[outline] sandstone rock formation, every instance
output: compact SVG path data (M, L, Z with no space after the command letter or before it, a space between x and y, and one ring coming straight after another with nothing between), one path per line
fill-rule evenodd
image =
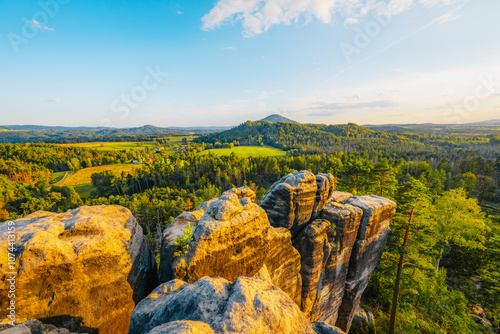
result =
M375 327L375 322L372 312L366 311L362 308L359 305L353 317L352 324L350 328L349 333L354 334L376 334Z
M331 252L322 271L320 286L317 286L317 292L318 296L314 308L315 312L311 316L312 320L325 322L332 325L336 323L338 312L344 292L344 287L348 271L352 248L354 244L361 219L363 213L361 209L347 204L341 204L333 201L334 196L321 213L321 218L329 222L331 227L327 234L328 241L331 246ZM342 195L340 199L347 199L349 196Z
M301 271L302 283L301 306L302 311L307 314L311 313L314 304L315 304L318 292L318 286L322 272L326 262L330 255L331 247L327 237L327 233L330 229L331 223L325 220L316 220L308 225L293 240L294 247L299 251L301 258Z
M174 321L159 326L154 328L146 334L215 334L215 332L211 329L209 325L205 323L196 321Z
M279 181L272 185L270 189L265 196L260 205L266 212L269 218L271 225L275 227L284 227L290 230L293 237L308 224L312 216L317 196L317 185L315 175L307 171L295 172L284 177Z
M155 333L156 327L168 325L173 321L206 322L215 333L238 333L267 334L271 333L294 334L315 334L310 322L295 303L281 289L277 288L270 282L265 279L240 277L233 283L221 278L211 278L205 277L192 284L176 280L160 285L150 296L139 303L133 313L131 320L129 334ZM206 328L207 333L212 333Z
M162 249L160 265L160 281L164 282L175 278L184 280L192 284L204 276L217 277L222 277L234 282L239 276L254 276L262 266L267 255L265 251L268 240L268 233L270 226L265 211L253 202L255 195L250 189L229 190L220 197L211 201L199 210L197 214L192 213L193 219L178 220L180 225L175 224L164 231L162 242ZM173 240L171 236L179 226L186 225L189 220L195 227L187 253L179 256L173 256L176 246L172 245ZM203 213L196 223L196 217ZM185 212L184 217L192 217Z
M29 319L65 315L82 318L85 326L99 328L101 333L123 333L127 331L130 317L136 303L146 296L156 284L156 263L148 242L136 220L128 209L118 206L103 206L87 207L86 206L60 214L39 211L15 221L16 231L16 242L15 247L17 276L16 287L16 303L17 317ZM3 284L0 288L0 318L5 318L8 300L7 285ZM6 255L8 246L7 229L8 224L0 224L0 251ZM0 264L1 279L4 283L10 271L3 260Z
M300 273L301 267L301 257L298 251L292 246L291 234L286 228L276 228L270 227L268 240L266 249L262 250L267 253L264 263L264 265L269 274L272 283L288 294L295 303L300 306L301 302L302 278Z
M338 320L336 325L344 331L348 331L353 317L357 309L362 294L368 284L370 278L381 257L389 234L390 224L395 213L396 203L388 199L379 196L369 195L370 196L352 197L344 202L360 208L364 211L352 252L346 282L344 296L339 311Z
M60 319L47 318L43 319L45 323L35 319L20 323L14 326L7 324L0 324L0 333L5 334L78 334L76 333L85 334L96 334L99 332L95 329L80 326L82 318L58 317L54 318L64 318ZM56 323L56 325L51 323Z
M315 329L316 334L344 334L346 333L336 327L331 326L322 322L313 322L312 324L314 331Z
M254 276L268 280L283 291L314 321L322 322L330 326L336 325L347 332L358 305L360 298L379 260L386 242L392 217L395 211L395 202L376 196L353 197L350 193L333 191L334 179L330 174L320 174L316 176L304 170L287 175L271 187L261 204L262 209L254 203L255 195L249 188L231 189L218 198L202 204L195 212L181 214L164 233L160 268L160 282L176 278L193 284L203 276L221 277L233 282L240 276ZM172 245L173 237L181 226L186 226L188 222L196 226L188 253L177 258L171 256L177 248Z

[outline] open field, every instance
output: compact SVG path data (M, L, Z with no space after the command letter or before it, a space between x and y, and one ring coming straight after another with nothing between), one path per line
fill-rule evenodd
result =
M130 174L136 169L141 167L140 165L128 164L116 164L114 165L108 165L91 167L82 169L72 173L62 182L57 185L62 186L69 186L89 184L91 183L91 175L95 173L100 173L108 170L112 171L116 175L120 175L123 171L126 174Z
M134 150L147 148L153 148L157 145L152 141L147 142L141 142L141 145L138 145L138 142L98 142L78 143L60 144L58 145L69 147L78 147L91 148L101 150ZM189 141L190 141L195 137L191 136L170 136L167 144L163 144L161 145L175 144L180 143L184 137Z
M202 154L214 153L218 155L225 156L229 156L233 151L238 157L273 156L285 156L286 152L273 148L269 147L249 146L236 146L238 147L230 148L216 149L204 150L198 154Z
M70 186L71 187L77 192L80 197L80 198L84 199L88 198L93 190L95 190L95 187L90 183L86 184L82 184L78 185Z

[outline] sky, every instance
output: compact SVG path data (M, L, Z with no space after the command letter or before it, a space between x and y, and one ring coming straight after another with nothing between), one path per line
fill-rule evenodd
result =
M230 126L276 113L304 123L338 124L352 122L359 124L415 123L464 123L500 118L500 0L251 0L177 1L153 0L129 1L65 0L0 0L0 125L27 124L77 126L135 127L149 124L157 126Z

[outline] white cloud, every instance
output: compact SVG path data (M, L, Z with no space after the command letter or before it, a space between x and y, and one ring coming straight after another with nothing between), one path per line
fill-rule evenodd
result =
M39 22L33 19L27 22L33 26L33 27L39 30L51 31L54 32L54 29L46 26L42 26Z
M224 47L223 50L232 51L237 51L236 47L230 46L226 46L228 47Z
M344 24L350 24L357 23L359 19L367 15L372 11L378 11L383 10L391 15L397 15L417 5L429 8L439 4L446 5L457 2L463 2L468 0L219 0L215 6L202 19L202 29L207 30L214 29L228 22L241 21L243 26L243 36L248 37L267 31L272 26L278 24L289 24L293 22L297 22L303 17L307 23L314 17L327 25L335 22L335 15L340 15L344 20Z
M55 99L51 99L47 100L47 102L54 103L60 103L61 101L61 99L57 98L53 98Z
M181 15L183 14L183 12L179 10L176 12L176 14Z
M437 18L436 21L437 23L442 24L448 23L458 19L462 16L461 15L447 14L446 14Z

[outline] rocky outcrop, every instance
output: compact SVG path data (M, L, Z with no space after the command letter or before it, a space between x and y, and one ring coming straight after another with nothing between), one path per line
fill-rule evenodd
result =
M353 317L352 323L350 328L349 333L354 334L376 334L375 327L375 322L372 312L366 311L361 307L359 305Z
M184 212L174 219L167 229L164 230L162 237L160 254L163 261L160 262L158 277L159 284L165 282L175 277L175 269L172 265L175 258L174 253L178 250L178 246L174 245L174 242L183 235L189 224L192 229L196 228L199 220L204 213L203 209L191 212Z
M198 222L195 215L183 214L184 217L193 217L194 219L180 221L178 225L170 226L164 231L160 264L160 281L167 281L175 278L184 280L192 284L204 276L215 277L222 277L234 282L239 276L254 276L262 266L268 253L262 251L267 247L269 224L265 211L253 202L255 194L248 189L226 191L223 195L198 209L204 210ZM174 251L179 248L172 244L173 240L172 235L173 231L183 225L187 225L188 221L195 226L192 239L188 244L188 252L179 256L174 256Z
M15 221L16 233L15 251L17 276L16 283L16 317L30 319L67 315L73 317L81 317L85 326L100 329L100 333L118 333L127 331L130 317L136 303L146 296L156 284L156 263L148 242L136 220L128 209L118 206L101 206L87 207L86 206L60 214L45 212L37 212ZM0 291L0 318L5 318L8 300L7 285L2 284ZM0 251L5 255L9 246L7 235L8 224L0 224ZM0 264L3 283L9 276L11 271L3 260Z
M279 181L272 185L270 189L266 194L260 205L266 212L269 218L270 224L274 227L284 227L291 231L293 237L310 222L316 201L317 185L315 175L307 171L295 172L284 177Z
M326 262L330 255L331 247L327 237L327 233L330 229L330 223L325 220L316 220L308 225L299 233L297 237L293 239L293 244L300 254L301 258L301 270L300 272L302 279L301 310L307 314L311 313L313 306L316 301L320 277Z
M338 318L336 325L344 331L348 331L353 317L357 309L362 294L368 284L370 278L381 257L389 234L390 224L395 213L396 203L390 200L379 196L369 195L370 196L352 197L346 200L345 203L355 206L363 210L363 214L354 245L352 250L342 303L339 309Z
M163 233L158 280L163 283L144 299L155 283L156 263L141 229L128 210L117 206L84 207L61 214L38 212L15 222L17 235L18 316L27 319L56 316L81 317L85 326L103 333L123 333L127 331L131 312L137 303L130 324L130 333L342 333L335 325L347 332L356 313L360 298L380 258L388 236L390 223L395 211L395 203L379 196L354 197L350 194L334 191L334 178L329 174L314 174L304 171L289 174L271 187L260 206L255 203L255 193L247 187L231 189L199 206L196 211L181 213ZM0 224L0 250L8 248L6 224ZM5 310L7 292L0 290L0 306ZM8 270L0 263L4 282Z
M265 211L254 203L255 193L247 187L227 190L221 197L204 203L195 212L186 212L177 217L163 233L159 277L159 282L166 282L172 279L180 279L192 283L204 276L215 277L222 277L232 281L241 276L255 276L260 269L264 267L274 285L282 289L299 305L302 283L300 275L300 253L292 246L291 234L287 229L270 227ZM188 252L179 256L173 254L180 249L173 243L186 227L188 223L194 228L193 239L188 245Z
M346 204L341 204L334 201L333 197L321 213L321 218L329 222L332 226L328 231L327 236L332 250L327 260L322 272L320 285L317 288L317 298L314 308L315 312L311 315L311 319L315 321L323 321L332 325L336 323L338 312L344 292L344 288L347 276L352 249L355 242L362 215L362 209ZM348 199L349 196L342 195L341 199Z
M266 249L267 255L264 264L269 274L272 283L288 294L293 301L300 306L301 302L302 279L300 274L301 266L301 257L298 251L292 246L291 234L286 228L276 228L270 227L269 232L269 237Z
M315 329L316 334L344 334L346 333L336 327L331 326L322 322L313 322L312 324L314 331Z
M139 303L133 313L131 320L129 334L156 333L162 333L155 330L161 326L170 326L171 322L178 321L201 322L209 325L214 333L239 333L266 334L270 333L311 334L315 333L310 322L288 295L267 280L254 277L252 278L240 277L233 283L221 278L211 278L205 277L192 284L176 280L160 285L150 296Z
M82 334L97 334L99 330L81 326L82 318L74 318L66 316L61 317L54 317L41 319L45 322L35 319L17 324L14 328L11 324L0 324L0 333L5 334L75 334L79 333Z
M313 207L312 218L313 220L319 218L319 215L332 195L334 188L335 184L334 183L334 179L333 175L320 173L316 175L316 179L317 187L315 202Z
M209 325L205 323L196 321L173 321L154 328L146 334L215 334L215 332L211 329Z

